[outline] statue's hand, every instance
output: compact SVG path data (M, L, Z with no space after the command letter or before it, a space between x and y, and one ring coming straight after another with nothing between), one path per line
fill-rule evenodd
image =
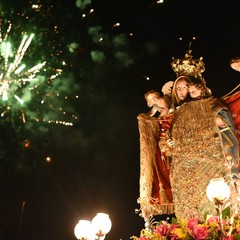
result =
M174 82L172 81L168 81L170 82L165 83L162 88L162 93L165 95L169 95L170 97L172 93L172 89Z
M175 145L175 141L171 139L169 139L168 138L167 143L170 148L173 148Z

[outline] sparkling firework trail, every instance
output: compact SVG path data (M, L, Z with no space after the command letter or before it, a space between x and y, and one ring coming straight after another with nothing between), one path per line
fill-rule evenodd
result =
M43 68L46 64L46 61L36 63L29 68L24 63L24 58L34 37L34 34L27 35L26 33L21 33L22 39L18 47L14 48L10 34L12 28L12 24L9 20L6 32L3 31L4 26L3 19L0 19L0 67L1 71L0 76L0 116L3 117L7 114L16 114L16 110L19 112L18 116L24 124L26 122L26 118L24 109L26 110L25 104L31 100L33 94L35 97L40 94L34 94L30 92L37 89L43 82L45 78L43 77L42 72L47 70ZM58 120L48 119L44 117L41 118L35 114L34 119L38 122L44 122L60 124L70 126L74 125L70 122L67 122L62 120ZM54 74L48 78L52 82L57 76L61 74L62 69L56 69ZM33 61L31 58L30 62L32 65ZM39 112L39 109L36 110Z
M3 37L2 24L2 19L0 22L0 39L1 59L1 63L0 88L0 94L2 101L7 101L12 95L22 105L24 101L21 97L14 93L17 89L21 88L24 83L28 82L37 81L36 75L45 64L47 62L40 63L25 71L24 70L26 66L22 64L22 60L35 34L32 34L28 37L27 35L23 35L23 38L15 54L12 50L12 45L10 41L8 41L9 34L12 26L10 22L6 33ZM10 60L13 58L13 61Z

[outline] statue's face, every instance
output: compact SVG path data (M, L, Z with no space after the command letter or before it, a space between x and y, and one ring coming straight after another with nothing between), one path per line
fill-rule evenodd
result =
M183 80L179 80L176 85L176 93L178 97L180 100L184 100L187 96L189 92L188 82L186 80L182 79Z
M196 98L201 96L201 89L198 88L194 85L190 85L189 88L189 93L191 98Z
M168 114L169 108L166 102L163 98L160 98L157 103L157 106L159 110L160 114L161 117L166 116Z
M150 94L146 96L146 99L148 107L152 107L157 104L158 98L158 96L156 94L152 93L150 93Z
M233 61L230 66L232 66L230 67L236 71L239 71L240 73L240 58L238 61L237 59L234 63Z

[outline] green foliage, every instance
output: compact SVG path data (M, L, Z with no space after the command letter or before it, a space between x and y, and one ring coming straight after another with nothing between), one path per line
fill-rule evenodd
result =
M240 240L240 234L235 234L234 236L234 240Z

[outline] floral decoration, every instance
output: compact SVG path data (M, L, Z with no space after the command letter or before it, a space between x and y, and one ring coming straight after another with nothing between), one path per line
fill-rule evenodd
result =
M132 236L131 239L136 240L240 240L240 216L235 216L234 220L232 224L230 222L230 218L225 218L222 221L222 232L221 227L218 216L212 216L207 218L204 222L201 222L197 219L193 218L186 221L174 219L172 219L172 223L168 223L167 221L161 221L154 225L152 225L148 228L142 229L139 237L135 236ZM228 234L223 234L223 231L227 233L231 232L229 237Z

